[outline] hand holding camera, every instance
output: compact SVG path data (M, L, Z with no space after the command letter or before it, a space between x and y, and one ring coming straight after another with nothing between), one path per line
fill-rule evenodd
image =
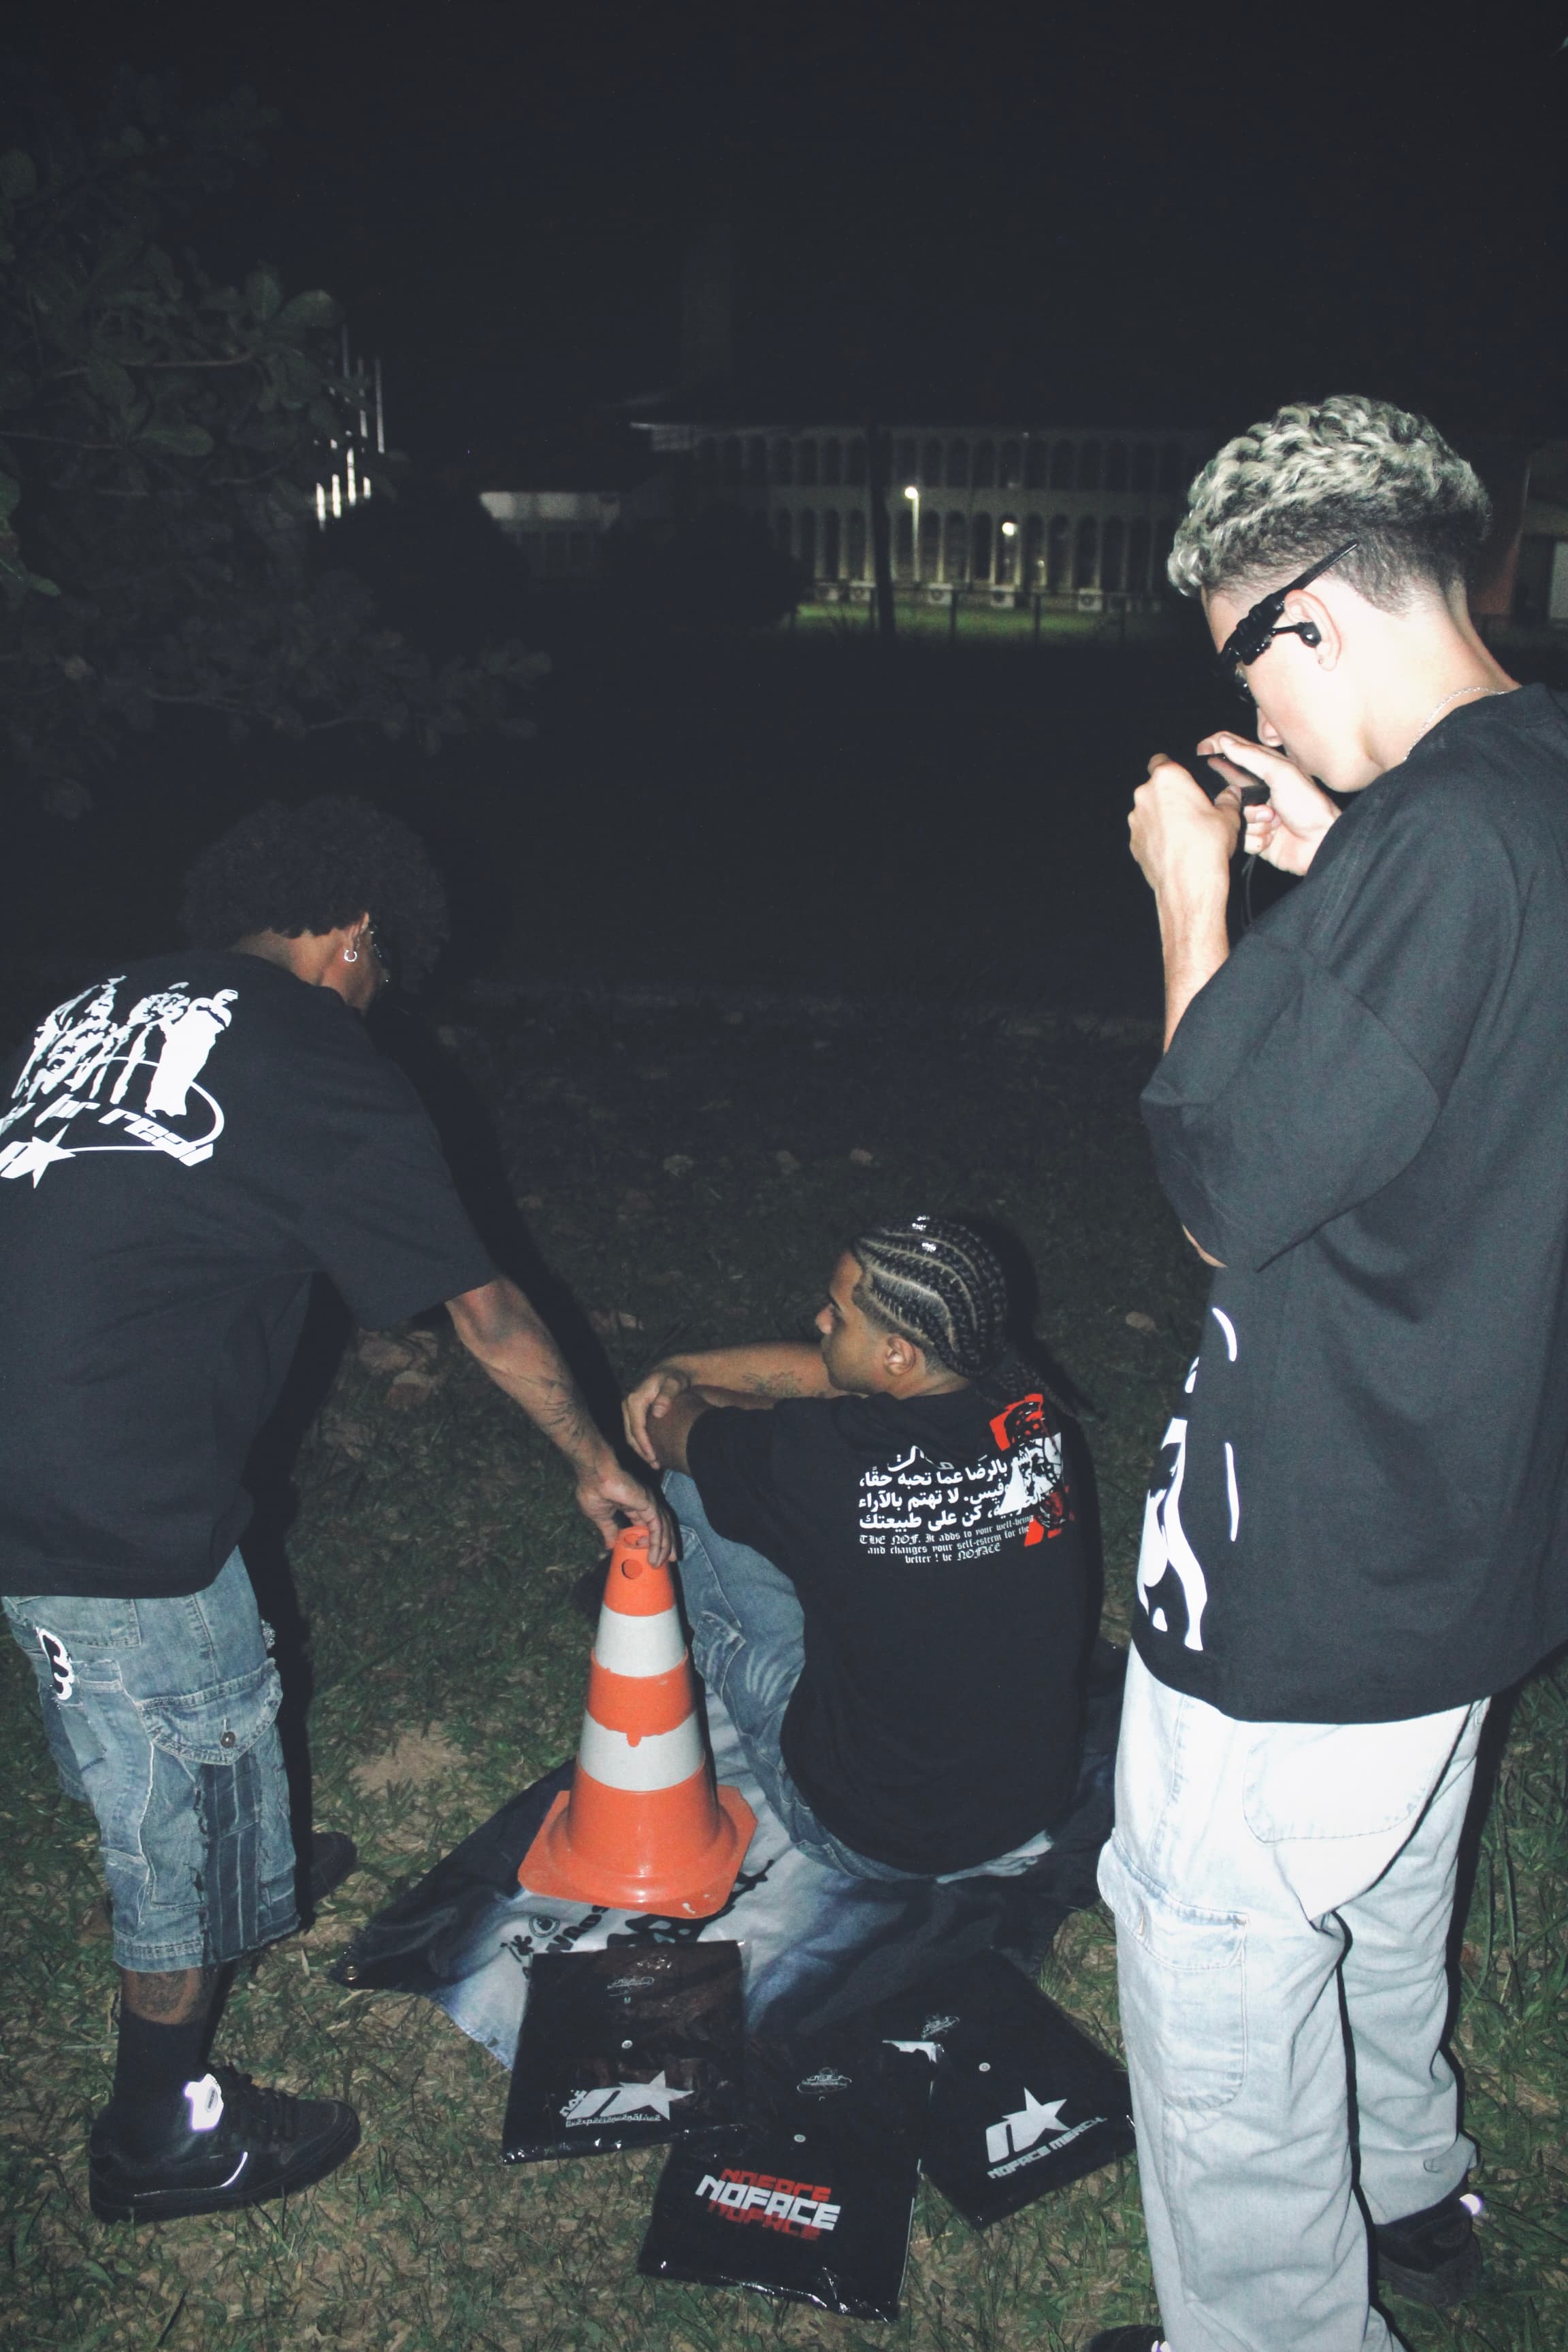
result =
M1284 756L1250 739L1222 730L1202 740L1195 749L1220 782L1219 802L1232 796L1244 823L1241 847L1283 872L1299 876L1309 870L1320 843L1342 812L1328 794Z

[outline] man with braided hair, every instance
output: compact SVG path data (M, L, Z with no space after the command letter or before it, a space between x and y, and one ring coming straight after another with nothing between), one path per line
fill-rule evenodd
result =
M657 1366L626 1401L626 1434L644 1458L661 1470L681 1535L681 1573L696 1664L728 1710L770 1802L800 1848L846 1873L870 1879L937 1878L1026 1868L1072 1806L1079 1773L1089 1579L1055 1401L1006 1345L1004 1272L981 1237L955 1222L925 1216L861 1234L837 1260L816 1322L820 1342L768 1342L674 1357Z
M1226 680L1253 704L1257 740L1224 730L1196 746L1226 783L1217 802L1163 754L1135 794L1131 846L1155 895L1165 962L1166 1050L1142 1099L1163 1190L1215 1276L1200 1349L1166 1436L1145 1519L1117 1777L1116 1833L1100 1859L1100 1886L1117 1918L1121 2001L1161 2324L1102 2331L1095 2352L1377 2352L1394 2339L1368 2287L1444 2306L1475 2291L1482 2272L1457 2081L1443 2049L1458 1857L1487 1704L1568 1636L1568 713L1544 688L1516 688L1476 634L1464 591L1489 522L1476 475L1425 419L1361 396L1289 405L1226 445L1196 478L1169 565L1174 584L1202 601ZM1232 950L1226 924L1230 854L1244 843L1300 881ZM1239 791L1257 778L1268 797L1244 811Z

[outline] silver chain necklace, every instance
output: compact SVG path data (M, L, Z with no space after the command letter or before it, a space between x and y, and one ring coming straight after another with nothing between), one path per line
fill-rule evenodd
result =
M1421 725L1415 740L1419 740L1431 728L1439 716L1456 702L1468 695L1496 696L1510 689L1503 688L1489 688L1478 684L1460 688L1438 702Z

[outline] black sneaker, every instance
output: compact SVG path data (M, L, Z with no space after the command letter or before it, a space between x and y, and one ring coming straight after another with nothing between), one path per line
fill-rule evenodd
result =
M1394 2222L1373 2225L1377 2284L1406 2299L1436 2308L1447 2308L1465 2299L1481 2284L1482 2258L1474 2226L1484 2211L1483 2200L1474 2192L1460 2189L1428 2208Z
M361 2125L353 2109L342 2102L297 2099L286 2093L258 2087L246 2074L220 2066L186 2088L184 2097L189 2117L167 2139L147 2152L128 2144L115 2129L112 2108L99 2116L89 2137L90 2209L100 2221L153 2221L247 2207L316 2182L340 2166L358 2145Z
M1086 2341L1080 2352L1168 2352L1168 2348L1157 2327L1146 2326L1123 2326L1099 2332Z

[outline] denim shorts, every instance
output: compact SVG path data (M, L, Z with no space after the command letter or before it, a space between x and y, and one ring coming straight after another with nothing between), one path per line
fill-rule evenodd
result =
M275 1723L281 1693L247 1576L237 1550L208 1588L192 1595L141 1600L37 1595L3 1599L12 1633L37 1674L47 1738L66 1794L90 1804L98 1821L102 1862L112 1902L115 1961L129 1971L156 1973L224 1965L296 1927L294 1854L281 1748Z

